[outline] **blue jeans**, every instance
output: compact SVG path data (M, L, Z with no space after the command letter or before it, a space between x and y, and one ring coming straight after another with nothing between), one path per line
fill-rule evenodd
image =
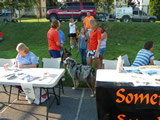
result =
M86 49L82 49L80 48L81 57L82 63L83 65L87 65L86 58Z
M53 50L49 50L50 57L56 58L60 58L61 56L60 55L60 51Z

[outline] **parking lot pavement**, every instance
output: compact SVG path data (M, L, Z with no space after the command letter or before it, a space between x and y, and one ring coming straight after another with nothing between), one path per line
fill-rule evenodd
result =
M90 90L87 88L78 88L77 90L73 90L70 88L65 87L64 91L65 93L61 95L61 101L60 105L57 105L56 102L52 105L49 111L49 120L97 120L96 102L96 98L94 97L90 97ZM20 100L17 100L17 89L15 88L13 88L11 100L11 104L8 104L8 97L6 94L2 93L0 93L0 120L45 120L46 116L46 108L47 102L44 103L40 105L35 105L33 104L29 105L27 101L25 99L24 95L22 95L20 96ZM0 87L0 91L3 91L3 87L1 85Z

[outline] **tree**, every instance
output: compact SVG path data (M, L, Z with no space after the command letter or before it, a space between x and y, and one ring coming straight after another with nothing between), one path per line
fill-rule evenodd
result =
M33 7L34 5L38 5L39 4L39 0L0 0L0 6L1 10L3 8L24 8L25 6L25 8L29 7Z
M157 16L158 19L160 19L160 11L159 13L160 9L160 1L158 0L150 0L149 7L149 13L150 15L154 15Z

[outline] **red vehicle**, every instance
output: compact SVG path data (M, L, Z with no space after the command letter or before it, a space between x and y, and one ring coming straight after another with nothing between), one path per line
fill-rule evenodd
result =
M60 7L61 8L55 9L51 9L47 11L47 16L45 17L51 21L55 20L53 19L64 20L68 20L73 17L75 19L79 19L77 20L83 21L85 17L87 12L90 11L91 15L95 17L96 15L96 11L95 6L93 2L67 2L67 3Z

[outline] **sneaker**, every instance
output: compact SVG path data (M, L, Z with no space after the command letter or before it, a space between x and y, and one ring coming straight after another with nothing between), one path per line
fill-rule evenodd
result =
M27 96L25 97L27 101L28 99L28 103L31 104L33 103L33 99L32 99Z
M37 105L41 104L40 103L39 98L35 98L34 102L33 103Z

